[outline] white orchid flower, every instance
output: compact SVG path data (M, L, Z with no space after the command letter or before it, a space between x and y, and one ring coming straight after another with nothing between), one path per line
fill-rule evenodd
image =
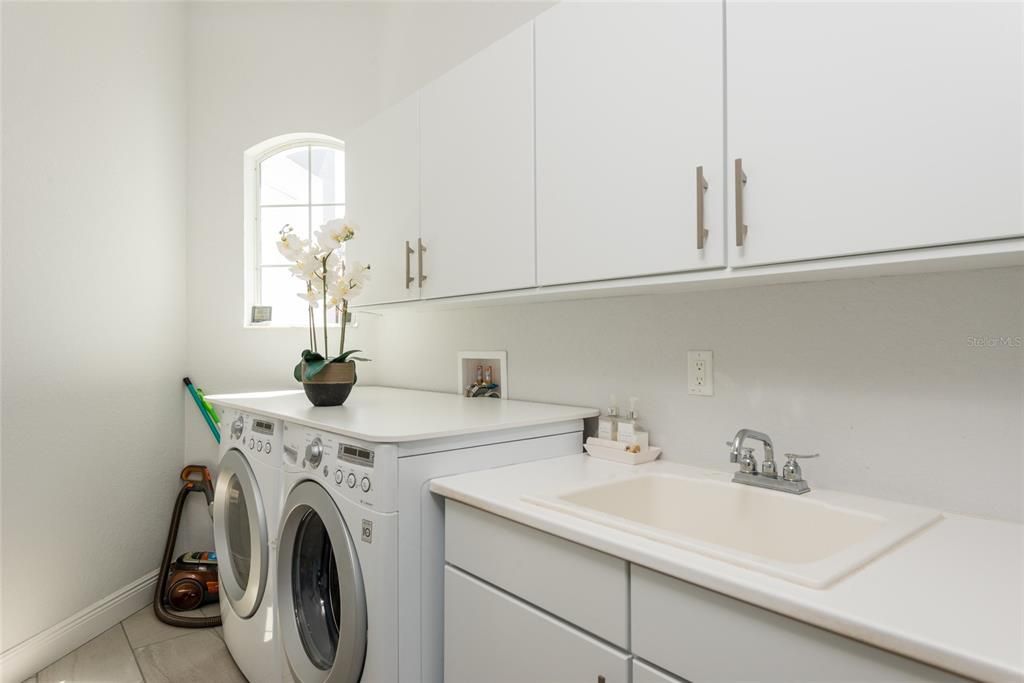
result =
M332 251L327 258L327 267L329 272L334 273L341 273L344 263L344 256L338 251Z
M341 247L347 241L354 238L356 230L342 219L333 219L326 222L315 234L316 241L320 249L326 252L330 252Z
M346 297L350 301L361 294L364 288L364 286L362 282L355 280L350 281L349 289L348 293Z
M348 299L351 291L350 284L343 279L336 279L329 284L327 292L327 301L329 306L334 307L341 307L346 299Z
M319 279L322 268L322 264L319 258L308 250L303 250L297 257L294 263L290 268L290 272L301 280L315 280Z
M369 281L371 276L370 266L361 262L361 261L354 259L346 262L345 272L347 277L363 282Z
M318 308L321 298L321 294L310 287L307 291L299 294L297 296L307 302L308 308Z
M285 225L280 232L280 237L276 245L279 251L287 260L295 260L304 249L308 246L305 241L296 234L290 225Z

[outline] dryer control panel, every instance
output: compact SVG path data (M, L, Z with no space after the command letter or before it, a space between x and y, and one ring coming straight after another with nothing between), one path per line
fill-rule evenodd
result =
M271 418L232 411L225 411L221 420L223 434L221 448L237 448L251 459L260 461L277 468L282 467L282 458L283 422Z
M390 444L369 444L356 441L337 435L291 424L285 424L284 461L286 471L292 472L303 471L327 486L333 491L369 508L383 512L394 511L396 503L396 466L395 447Z

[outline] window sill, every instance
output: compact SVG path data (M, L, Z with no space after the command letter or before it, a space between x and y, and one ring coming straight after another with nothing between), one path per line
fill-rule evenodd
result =
M308 330L308 324L263 323L259 323L243 322L243 329L282 330L290 330L297 329ZM327 330L336 330L340 328L340 323L328 323ZM348 327L351 329L358 327L358 323L350 322ZM317 331L324 329L321 324L317 324Z

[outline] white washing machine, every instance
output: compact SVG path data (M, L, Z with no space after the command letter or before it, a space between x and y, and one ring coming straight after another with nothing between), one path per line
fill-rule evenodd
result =
M284 496L278 544L276 599L279 609L279 633L286 668L298 683L441 683L443 676L443 502L429 492L428 482L435 477L580 452L582 421L565 425L553 425L497 434L402 443L372 443L286 422L284 434Z
M214 499L214 540L219 562L220 608L225 642L239 668L251 683L278 683L282 680L283 664L277 637L273 594L277 539L282 493L281 473L283 445L283 425L281 420L232 411L224 411L222 424L227 426L220 448L221 455Z
M281 519L276 593L280 610L280 640L289 672L299 683L397 681L397 575L398 521L394 498L394 459L378 459L373 447L319 431L287 424L285 435L283 476L285 496Z

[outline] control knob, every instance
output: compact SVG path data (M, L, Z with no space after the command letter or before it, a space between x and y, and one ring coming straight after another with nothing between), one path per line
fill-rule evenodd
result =
M347 479L347 483L350 488L354 488L356 484L357 479L355 473L349 472Z
M323 456L323 447L321 439L316 436L306 448L305 459L313 469L319 466Z
M371 487L371 482L369 478L364 476L361 481L361 489L364 493L368 493Z
M238 416L231 424L231 437L235 439L240 438L244 427L244 419L242 416Z

